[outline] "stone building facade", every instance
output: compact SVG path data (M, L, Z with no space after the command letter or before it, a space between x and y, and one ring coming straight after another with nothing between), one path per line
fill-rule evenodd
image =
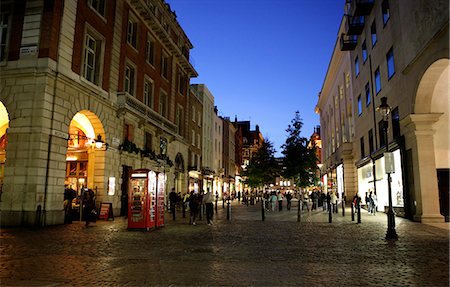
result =
M189 61L189 52L193 47L167 3L161 0L135 1L131 0L109 1L35 1L2 1L2 33L7 33L6 42L2 42L0 72L2 76L0 87L2 144L0 153L2 166L1 225L48 225L64 223L64 185L70 185L80 194L83 188L91 188L96 192L97 202L111 202L115 215L126 213L129 172L135 169L144 168L166 174L166 192L172 188L187 189L188 181L187 161L188 157L187 122L189 111L187 100L190 78L198 75Z

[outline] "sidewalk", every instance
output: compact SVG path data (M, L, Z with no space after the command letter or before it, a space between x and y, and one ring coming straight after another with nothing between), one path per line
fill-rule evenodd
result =
M328 224L328 214L320 210L312 212L309 217L304 214L298 223L296 210L268 213L265 221L261 221L261 205L245 206L235 201L231 205L231 221L227 221L227 213L220 201L212 226L207 226L205 217L194 226L188 224L188 217L183 219L179 212L173 222L171 214L167 213L165 227L150 231L127 231L127 218L117 218L113 221L99 221L92 227L84 227L83 223L49 227L37 230L20 228L2 229L0 233L0 286L328 286L449 286L449 235L447 230L396 218L397 241L385 241L387 221L386 215L381 213L374 216L362 213L361 225L351 221L350 213L333 215L333 222Z

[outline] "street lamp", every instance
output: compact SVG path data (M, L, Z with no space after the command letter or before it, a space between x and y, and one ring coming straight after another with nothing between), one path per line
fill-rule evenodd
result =
M386 235L386 239L397 239L398 237L395 228L395 216L392 205L392 201L391 178L391 172L387 170L388 190L388 205L389 203L387 215L388 223L388 227ZM379 111L383 117L383 121L384 131L386 150L385 157L387 156L388 151L388 116L392 108L387 104L387 98L382 96L380 105L377 109L378 113Z

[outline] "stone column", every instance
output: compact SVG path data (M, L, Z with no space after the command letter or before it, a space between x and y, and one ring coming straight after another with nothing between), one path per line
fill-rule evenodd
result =
M414 188L413 192L416 203L416 212L414 219L423 223L434 222L444 222L444 218L440 213L439 196L435 161L434 140L434 133L433 126L439 119L442 114L410 114L400 122L404 130L406 149L412 149L412 159L414 183Z

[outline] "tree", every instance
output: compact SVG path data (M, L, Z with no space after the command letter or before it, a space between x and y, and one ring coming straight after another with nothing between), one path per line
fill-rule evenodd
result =
M317 179L316 170L317 172L317 160L315 151L315 147L308 148L308 142L307 138L301 136L301 131L303 124L302 120L298 111L296 111L294 119L291 120L291 123L286 130L288 136L285 142L282 146L283 149L282 154L284 155L283 166L284 166L283 175L286 178L292 178L297 186L302 187L310 186L316 183Z
M247 177L247 184L251 187L257 187L272 183L276 180L275 179L279 172L279 169L275 159L274 155L276 151L273 146L269 139L265 139L259 148L253 155L247 168L242 174Z

